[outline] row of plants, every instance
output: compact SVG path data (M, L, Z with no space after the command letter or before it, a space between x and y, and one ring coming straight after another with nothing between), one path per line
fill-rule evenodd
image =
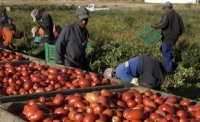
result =
M163 5L155 5L152 10L146 9L141 9L133 11L131 10L113 10L107 11L91 12L91 17L87 27L89 31L90 35L89 44L93 47L87 51L87 56L90 61L90 66L93 71L101 73L108 67L112 67L114 68L121 63L133 57L137 56L141 54L146 54L158 59L163 62L162 56L159 49L162 42L158 42L155 46L151 48L140 39L138 35L143 28L148 24L153 24L160 21L164 11L160 11ZM182 17L184 21L185 27L185 31L183 35L179 39L179 40L173 48L173 52L175 59L178 64L177 69L171 74L166 76L166 80L162 86L162 91L168 92L174 94L192 99L199 100L200 96L199 91L200 93L200 45L199 41L200 39L199 35L200 31L199 21L200 15L199 16L200 9L196 8L186 8L176 9L176 6L175 9ZM30 55L36 55L39 50L39 46L32 46L33 39L31 35L31 28L37 25L32 22L30 15L30 11L17 10L16 12L9 12L8 15L12 17L18 29L25 33L25 38L18 40L14 40L13 42L16 47L16 51L20 51L25 50ZM52 16L55 24L59 25L62 27L75 21L74 17L76 12L72 11L67 11L55 10L53 11L48 11Z
M10 11L15 11L19 10L30 11L34 9L35 8L41 8L39 9L49 11L58 10L62 10L66 11L75 10L76 8L77 7L73 4L74 5L63 5L65 4L61 5L52 4L50 5L41 5L43 6L36 4L35 5L29 4L25 4L21 5L9 5L10 9ZM4 8L7 6L3 4L0 6L0 8Z

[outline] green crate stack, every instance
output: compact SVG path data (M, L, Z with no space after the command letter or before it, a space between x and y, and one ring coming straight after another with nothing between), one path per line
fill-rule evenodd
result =
M151 27L151 25L147 25L140 33L139 36L147 45L151 47L155 45L162 37L162 36L156 29Z
M54 48L55 50L55 46L56 45L52 44L45 43L45 59L46 61L51 63L55 63L55 53Z

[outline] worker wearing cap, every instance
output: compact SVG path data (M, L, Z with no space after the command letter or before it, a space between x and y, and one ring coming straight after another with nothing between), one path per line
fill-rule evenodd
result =
M164 81L164 78L165 70L162 64L156 59L146 55L142 55L135 57L125 62L118 65L116 69L111 68L107 68L104 72L104 76L107 77L115 77L120 79L123 81L127 82L132 83L137 86L139 85L142 86L149 88L156 89L160 89L160 87Z
M82 68L86 70L88 70L89 67L87 62L86 55L85 51L88 40L89 35L86 26L88 22L89 17L89 11L85 8L81 7L76 10L75 22L66 26L63 28L62 29L60 34L56 42L55 47L55 62L58 64L66 65L67 66L77 68Z
M53 25L53 20L51 16L51 15L44 11L39 10L36 8L37 9L33 9L31 12L31 17L32 17L34 22L37 22L42 29L43 29L45 34L43 40L42 39L43 43L46 43L50 43L54 41L53 27L54 23ZM44 44L43 44L42 48L40 52L39 57L44 59L45 57L45 55Z
M164 59L164 66L166 70L167 73L173 72L172 71L173 64L175 67L175 63L173 63L173 57L171 51L171 49L177 41L180 35L183 33L184 27L182 20L182 19L179 14L175 12L172 8L173 6L171 2L166 2L163 7L165 13L162 18L162 21L160 23L153 25L152 26L157 29L161 29L162 39L162 44L160 49L162 53L162 55Z

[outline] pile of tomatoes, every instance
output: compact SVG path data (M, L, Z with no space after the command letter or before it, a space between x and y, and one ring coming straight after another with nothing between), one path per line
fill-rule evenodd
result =
M91 73L89 74L83 73L83 71L79 69L70 69L65 67L55 68L43 65L37 64L34 62L29 63L31 64L26 65L14 66L9 63L0 66L0 95L18 95L37 93L41 92L59 90L73 89L80 88L92 87L96 86L105 85L116 84L116 82L110 82L110 80L102 77L103 76L98 75L95 73Z
M188 99L181 99L175 96L169 96L165 98L153 93L149 90L147 90L143 93L141 93L135 89L131 89L125 93L115 92L111 92L105 89L98 91L100 92L95 91L84 94L77 93L73 95L63 96L62 94L58 94L54 97L46 98L42 96L38 99L29 100L22 111L19 116L24 119L28 121L35 122L200 122L200 104L192 105Z
M25 59L21 54L14 54L4 50L0 50L0 61L4 62L9 61L19 61Z

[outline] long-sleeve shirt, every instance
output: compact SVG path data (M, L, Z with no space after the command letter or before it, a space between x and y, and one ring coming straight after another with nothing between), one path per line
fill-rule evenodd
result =
M73 23L64 27L61 31L61 32L56 42L55 47L55 62L58 64L64 64L66 60L78 66L81 66L84 60L86 46L87 44L89 35L87 29L85 28L81 28L77 25L76 21L75 23Z
M144 85L146 87L156 89L160 87L164 81L164 78L165 70L162 64L156 59L146 55L141 55L137 57L135 57L133 58L128 61L125 62L120 64L116 69L116 74L118 78L126 82L131 82L133 78L137 78L139 79L139 83L140 85Z
M182 19L178 13L177 13L174 10L170 11L169 11L164 14L160 23L153 26L157 29L161 29L162 38L163 42L172 42L177 41L180 34L181 28L182 25L183 27Z
M139 57L135 57L131 59L130 60L120 64L121 65L117 66L116 70L116 74L118 78L126 82L131 82L131 81L134 77L138 77L139 74L138 69L138 65Z
M14 33L11 29L7 28L4 27L2 31L3 38L3 42L4 46L8 46L11 42L13 38L13 33Z
M44 13L42 17L42 23L39 21L37 21L40 26L44 31L45 35L49 36L52 40L54 39L54 35L52 29L53 31L53 27L54 23L53 25L53 20L50 14L46 13Z

